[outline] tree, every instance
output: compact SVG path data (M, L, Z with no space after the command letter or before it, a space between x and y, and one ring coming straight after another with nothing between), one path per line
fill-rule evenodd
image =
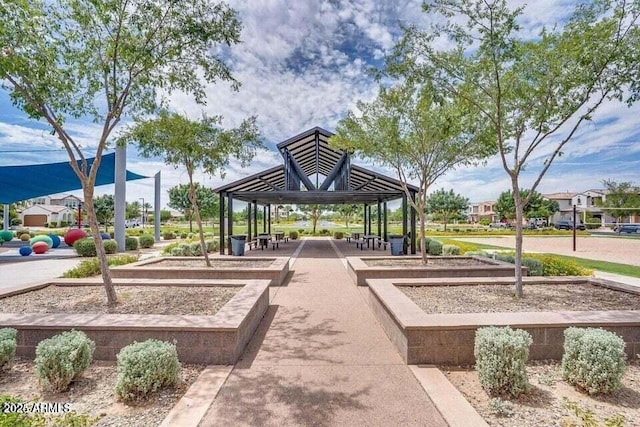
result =
M125 215L126 219L133 219L140 218L141 216L141 206L140 202L136 200L137 201L130 202L126 202L125 209Z
M540 193L533 191L522 189L520 191L520 199L529 201L523 208L523 218L527 219L532 218L548 218L559 211L559 205L557 201L544 199ZM501 218L506 218L512 220L516 218L516 212L515 201L511 189L501 193L495 205L495 210Z
M349 228L349 223L353 220L359 216L362 216L362 212L363 208L361 205L353 204L347 204L345 205L341 205L337 207L336 212L338 213L340 220L345 223L345 227Z
M121 137L120 142L136 142L142 157L163 157L166 164L185 169L189 180L188 189L188 197L199 232L200 242L207 266L211 267L204 236L196 185L192 177L198 168L209 174L224 176L231 157L237 159L242 167L246 167L255 155L257 149L262 147L257 128L255 116L243 121L237 129L225 130L220 128L221 117L208 117L204 115L200 121L193 121L181 115L163 110L157 119L139 120Z
M518 22L524 8L509 9L506 0L435 0L424 5L434 25L425 32L410 27L393 55L393 66L403 71L408 67L416 73L433 79L449 95L464 99L478 121L490 125L497 141L502 166L510 178L515 201L516 232L515 281L516 297L523 297L521 264L523 211L529 200L520 198L520 176L525 167L529 173L537 171L529 188L533 194L553 162L563 151L583 123L590 120L606 100L625 100L630 104L637 99L640 87L638 78L640 35L637 23L640 12L640 2L594 0L579 3L572 16L564 25L542 30L536 39L521 34ZM456 46L450 50L439 49L442 37L448 37Z
M470 164L492 153L491 141L487 139L481 127L474 127L467 121L464 105L453 99L442 97L439 90L428 81L416 82L417 77L407 68L401 75L405 81L390 88L380 87L377 99L370 103L357 102L357 109L362 113L358 115L352 112L338 123L336 135L329 139L333 147L355 153L371 159L377 164L395 169L410 204L419 215L422 262L427 263L425 239L426 207L427 192L432 184L442 175L460 165ZM408 186L411 180L418 180L418 191L414 200Z
M228 67L217 54L219 46L238 43L241 26L235 12L224 3L214 4L207 0L178 1L118 0L61 0L41 1L5 0L0 5L0 77L14 104L23 109L32 119L45 121L60 141L69 156L70 165L82 184L83 194L109 305L115 305L117 301L93 203L96 175L105 149L114 129L127 114L142 115L155 112L164 95L176 90L195 96L196 102L205 103L204 81L212 83L218 80L227 80L237 87ZM89 118L102 126L94 144L80 143L68 126L69 119ZM95 147L94 162L88 162L85 149Z
M169 210L161 209L160 212L160 219L161 223L164 223L170 220L172 216L170 211Z
M313 234L316 234L317 224L324 210L328 209L329 207L325 205L312 204L310 205L299 205L298 207L300 211L309 217L312 222Z
M189 198L189 184L180 184L173 187L168 190L169 200L168 206L183 213L189 221L190 232L193 232L192 222L193 220L193 205ZM195 185L196 198L201 211L203 212L203 216L216 217L219 213L219 206L218 199L211 189L202 186L196 182Z
M599 205L609 212L612 216L616 217L618 224L622 222L623 217L636 214L640 214L640 187L636 186L630 182L622 182L618 183L611 180L604 180L603 183L607 191L604 200Z
M452 218L460 215L462 211L467 210L469 202L468 199L458 194L454 193L452 189L447 191L443 188L432 193L426 200L426 209L427 213L436 215L441 219L444 224L444 229L446 232L447 225Z
M94 207L97 220L101 223L105 224L105 229L108 233L108 225L113 219L115 212L114 203L114 199L113 195L108 194L98 197L96 197L94 201Z

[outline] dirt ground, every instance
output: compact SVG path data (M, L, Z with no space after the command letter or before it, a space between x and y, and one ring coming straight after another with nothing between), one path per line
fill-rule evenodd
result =
M524 286L524 297L520 299L514 298L514 287L510 285L432 286L399 286L397 287L424 311L429 314L442 313L514 312L548 311L633 310L640 310L640 296L613 290L590 284L575 284L563 285L559 284L541 285L529 285Z
M524 236L523 245L525 251L552 253L583 258L613 262L640 266L640 239L632 238L606 237L594 236L577 237L576 252L572 251L572 237L540 237ZM515 236L498 236L496 237L455 237L456 240L480 243L511 248L515 248Z
M159 424L205 367L196 365L183 365L180 373L181 381L177 387L163 389L152 395L149 400L133 404L126 404L117 400L114 392L117 376L115 362L94 361L78 380L74 381L66 392L54 393L44 391L38 383L33 362L17 359L11 367L3 369L0 379L0 388L1 392L21 399L26 402L71 403L70 409L78 414L85 414L98 419L96 426L116 426L121 427L154 426Z
M198 315L213 315L237 293L242 288L236 287L179 287L165 286L161 287L145 286L116 286L116 292L120 303L112 309L106 305L106 295L103 286L75 286L71 287L57 286L49 286L42 289L10 297L0 299L0 312L13 313L105 313L128 314Z
M370 267L385 266L420 267L458 267L481 266L487 266L492 264L478 259L462 257L458 258L444 258L429 257L426 265L423 265L421 259L404 259L400 258L386 259L387 258L379 259L366 258L362 260Z
M593 412L597 426L614 425L623 425L629 427L640 426L640 365L636 359L630 363L623 378L623 387L618 391L606 396L591 396L578 390L563 381L559 362L548 361L540 362L531 362L527 369L531 390L517 399L508 399L494 400L482 389L476 372L472 369L462 368L440 367L446 376L462 393L483 418L492 426L516 427L525 426L575 426L586 425L579 422L574 410L569 409L565 406L567 401L574 403L583 411L589 410ZM620 415L624 417L624 424L605 424Z
M211 268L265 268L269 267L273 264L273 260L230 260L211 258ZM156 263L151 264L148 266L159 267L179 267L202 268L206 268L204 258L200 260L165 259Z

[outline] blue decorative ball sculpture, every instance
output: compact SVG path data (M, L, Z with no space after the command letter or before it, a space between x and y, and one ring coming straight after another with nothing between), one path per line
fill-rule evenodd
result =
M21 246L19 250L20 255L25 256L29 256L32 252L32 250L30 246Z
M103 233L99 233L101 234L102 240L110 240L111 238L109 234L107 233L101 232Z
M51 238L52 242L52 248L58 248L61 243L61 241L60 237L54 234L50 234L49 237Z

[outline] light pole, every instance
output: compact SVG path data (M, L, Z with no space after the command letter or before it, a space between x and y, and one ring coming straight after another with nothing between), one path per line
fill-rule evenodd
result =
M140 198L141 201L142 199L142 206L141 204L142 210L142 227L144 230L145 224L145 203L144 198Z

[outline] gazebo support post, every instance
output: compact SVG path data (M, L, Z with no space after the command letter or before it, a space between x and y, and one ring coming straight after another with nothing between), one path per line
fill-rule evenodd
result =
M383 204L384 214L384 224L383 237L385 242L388 241L388 221L387 208L387 204L386 200Z
M410 220L411 240L410 244L411 250L411 254L414 255L416 254L416 210L413 206L415 203L416 193L411 193L413 203L411 207Z
M254 226L253 228L254 232L254 236L253 237L257 239L258 231L257 212L258 211L257 206L257 202L255 201L253 201L253 218Z
M408 232L407 227L407 198L406 194L403 194L402 199L402 235L406 238ZM406 255L407 254L407 250L406 239L404 241L403 249L403 253Z
M228 237L227 241L228 245L228 255L232 255L231 237L233 234L233 202L232 193L228 193L228 216L227 220L228 224Z
M382 233L381 232L381 204L380 200L378 200L377 207L377 233L378 237L381 237Z
M263 233L266 233L267 227L266 229L267 212L267 208L265 204L263 207Z
M267 226L268 224L267 233L270 234L271 234L271 204L267 205Z
M225 255L225 193L221 192L219 196L219 203L220 207L219 218L219 228L220 246L219 250L221 255Z
M363 234L366 235L368 234L367 229L367 210L368 206L365 202L363 210Z
M372 229L371 210L371 205L368 205L367 221L368 223L368 232L367 234L371 235L372 233Z
M252 241L252 209L251 202L247 202L247 237L248 241Z

